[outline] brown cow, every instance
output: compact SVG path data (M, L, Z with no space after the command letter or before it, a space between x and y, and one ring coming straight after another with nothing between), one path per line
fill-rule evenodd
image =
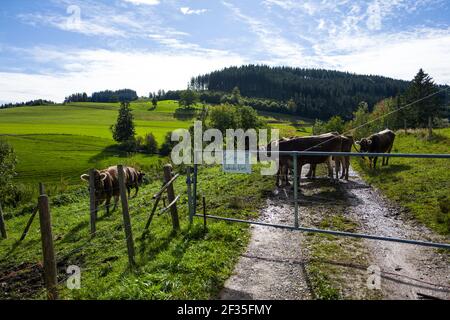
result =
M374 134L367 138L363 138L355 143L360 146L360 152L379 153L390 153L392 149L394 143L395 137L395 133L388 129L386 129L378 133ZM369 157L369 164L371 168L373 163L373 168L376 169L377 157ZM383 157L382 161L382 165L388 165L389 157Z
M120 194L118 179L118 174L117 167L110 167L103 170L94 170L94 174L95 202L96 208L104 202L106 201L105 206L107 215L109 214L109 210L111 198L114 196L114 203L113 212L117 207ZM89 175L85 174L81 175L81 179L89 182Z
M283 140L279 141L279 151L322 151L337 152L341 150L341 136L330 133L318 136L300 137L288 140ZM327 162L328 163L331 161L330 156L305 156L299 155L297 159L298 161L298 172L300 177L301 175L302 166L307 163L315 165L315 164ZM280 168L277 175L277 184L279 187L280 176L281 172L287 175L286 170L282 170L282 165L285 167L292 168L292 163L293 159L292 155L280 155ZM336 162L336 179L339 180L339 162ZM330 163L329 168L329 174L331 178L333 178L333 174ZM300 179L298 181L300 184Z
M135 187L136 191L134 197L136 197L138 193L139 189L139 185L141 185L143 181L143 178L146 174L140 171L139 171L132 167L125 167L125 171L127 174L127 181L126 185L128 193L128 197L130 197L131 189Z

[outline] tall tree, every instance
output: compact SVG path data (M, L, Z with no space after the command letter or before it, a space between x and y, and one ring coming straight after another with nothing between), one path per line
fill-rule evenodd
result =
M411 82L405 93L405 97L406 103L411 103L416 102L410 108L408 113L413 126L420 127L426 127L428 124L428 118L430 117L433 119L441 116L440 97L437 95L424 99L424 98L438 91L438 87L430 76L421 69L419 71Z
M118 116L116 124L111 127L112 132L114 140L120 143L123 143L134 139L135 134L135 130L132 111L128 102L122 102L120 107Z
M179 105L185 108L189 108L199 102L199 96L197 92L192 90L188 90L190 89L183 91L180 96Z

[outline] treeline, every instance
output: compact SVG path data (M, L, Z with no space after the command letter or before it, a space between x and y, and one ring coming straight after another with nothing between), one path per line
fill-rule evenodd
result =
M42 99L39 99L35 100L31 100L26 102L16 103L9 103L0 105L0 109L7 108L19 107L24 106L33 106L50 105L55 104L55 102L47 100Z
M288 102L291 101L291 112L304 117L327 119L337 114L346 119L350 119L356 105L362 101L366 101L371 109L379 101L387 97L396 96L407 88L408 82L379 76L365 75L358 75L350 73L320 69L309 69L285 67L273 67L261 65L248 65L239 67L232 67L191 78L189 86L191 90L230 93L235 87L239 88L243 97L252 98L258 98L258 102L266 100L260 107L255 102L253 107L265 109L273 107L277 109L272 111L282 112L288 109ZM271 102L273 106L266 106Z
M122 89L114 91L110 90L106 90L92 93L92 96L89 96L85 93L76 93L69 96L65 98L64 103L77 102L102 102L106 103L117 102L128 102L133 101L138 99L138 95L137 95L136 91L129 89Z
M313 127L313 134L317 134L334 131L342 133L351 133L356 138L366 137L373 133L387 128L395 130L402 129L442 128L449 126L449 119L450 107L447 100L448 96L447 92L450 88L436 85L431 77L421 69L420 69L403 94L387 98L382 100L375 105L372 111L370 111L366 102L360 102L350 121L346 122L339 116L334 116L326 122L319 120L316 121Z

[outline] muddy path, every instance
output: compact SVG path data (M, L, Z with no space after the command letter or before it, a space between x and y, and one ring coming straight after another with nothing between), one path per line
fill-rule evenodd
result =
M337 287L338 295L325 295L325 298L360 299L427 299L431 298L450 299L450 254L431 248L390 242L323 236L260 226L252 226L250 243L235 268L233 275L227 281L219 296L220 299L311 299L324 297L320 291L323 286ZM301 179L302 187L300 193L300 222L302 226L323 228L411 239L445 242L450 240L436 235L425 227L414 220L403 210L389 201L377 190L366 184L352 169L349 181L334 185L326 179L309 180ZM292 189L276 189L260 213L258 221L277 224L294 225L294 211L292 203ZM380 289L368 289L368 266L380 269ZM327 278L324 285L320 283L323 277Z

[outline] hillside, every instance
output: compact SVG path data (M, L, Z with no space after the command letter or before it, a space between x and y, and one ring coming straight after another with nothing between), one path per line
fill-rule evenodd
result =
M345 118L350 118L352 113L356 108L359 102L364 101L368 102L370 109L376 103L384 98L394 96L402 92L406 89L408 82L379 76L367 75L359 75L343 72L319 69L308 69L285 67L274 67L254 65L249 65L238 67L232 67L191 78L190 86L194 89L227 92L231 92L233 88L237 86L243 96L250 97L271 99L281 101L287 101L292 98L296 104L295 113L304 117L326 119L335 115L339 115Z

